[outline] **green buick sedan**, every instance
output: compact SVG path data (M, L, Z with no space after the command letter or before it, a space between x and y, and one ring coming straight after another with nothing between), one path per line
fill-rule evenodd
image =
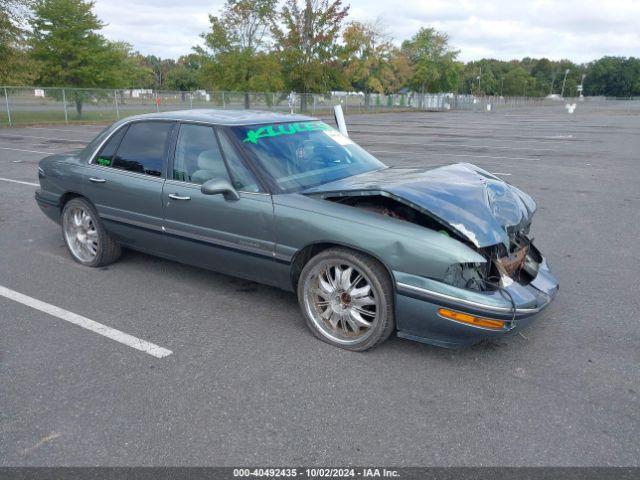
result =
M377 346L391 335L445 347L457 347L508 334L529 324L533 316L550 304L559 287L540 251L533 244L528 234L536 204L526 193L472 164L456 164L437 167L389 168L333 127L312 117L248 111L191 110L129 117L108 127L81 151L45 157L38 165L40 187L36 193L36 202L46 215L60 224L71 258L87 267L101 267L116 261L124 247L296 292L302 313L310 330L324 342L358 352Z

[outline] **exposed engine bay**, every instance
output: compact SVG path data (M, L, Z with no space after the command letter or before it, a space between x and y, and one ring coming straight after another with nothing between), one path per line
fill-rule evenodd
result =
M515 282L525 285L529 284L536 276L543 257L524 232L519 232L509 235L512 240L509 251L501 244L476 250L488 260L483 264L459 264L450 266L443 280L446 283L462 288L480 291L489 291L508 286Z
M384 195L359 195L355 196L323 197L327 200L368 210L383 215L413 223L434 230L463 242L481 254L488 261L481 263L451 265L441 281L460 288L478 291L490 291L506 287L515 282L526 285L536 277L542 257L528 236L529 225L513 231L508 231L509 247L502 243L481 248L474 245L457 230L414 208L397 200Z

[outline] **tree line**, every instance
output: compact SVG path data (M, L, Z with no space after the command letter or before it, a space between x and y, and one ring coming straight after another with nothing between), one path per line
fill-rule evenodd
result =
M140 88L189 91L201 89L246 92L294 91L300 93L339 91L363 92L367 100L372 93L397 93L402 91L470 93L475 95L544 96L551 94L577 95L579 85L583 82L585 95L625 96L640 95L640 58L604 57L589 63L579 64L566 60L556 61L530 58L508 61L485 59L463 63L458 58L460 52L451 46L447 34L425 26L397 47L386 30L383 21L363 22L349 19L349 6L338 0L228 0L219 12L209 15L209 29L201 35L202 43L176 60L141 54L126 43L106 39L100 32L105 25L93 12L93 2L86 0L0 0L0 85L27 85L87 88Z

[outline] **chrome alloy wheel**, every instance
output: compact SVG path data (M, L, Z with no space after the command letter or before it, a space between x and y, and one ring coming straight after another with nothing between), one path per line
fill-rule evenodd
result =
M362 341L370 335L377 320L380 307L368 278L352 266L344 263L334 263L324 262L316 266L307 278L304 287L304 296L305 306L312 320L322 335L338 343L346 345Z
M63 228L66 242L72 254L78 259L83 262L91 262L96 256L98 252L98 233L91 214L79 206L75 206L66 210L63 219Z

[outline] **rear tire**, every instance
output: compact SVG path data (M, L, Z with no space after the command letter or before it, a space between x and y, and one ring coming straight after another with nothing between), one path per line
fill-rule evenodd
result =
M376 260L365 254L344 248L331 248L321 252L309 260L302 270L297 287L298 300L307 324L311 331L320 339L334 346L353 351L363 351L374 347L386 340L395 329L393 284L386 269Z
M73 259L80 264L91 267L100 267L108 265L116 261L121 256L121 248L104 228L95 209L91 203L83 198L73 198L64 205L62 212L62 232L65 243Z

